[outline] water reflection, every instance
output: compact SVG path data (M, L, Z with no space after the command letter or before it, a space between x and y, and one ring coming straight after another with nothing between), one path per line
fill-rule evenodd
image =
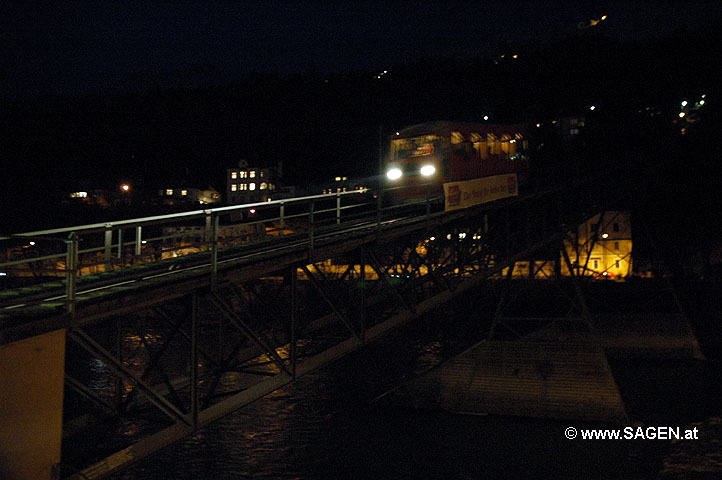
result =
M562 435L569 422L492 416L464 416L383 406L373 401L376 397L444 361L482 338L482 327L471 322L452 328L432 319L423 319L365 347L208 426L195 435L161 451L113 478L117 480L147 480L159 478L188 479L210 478L217 479L261 478L269 479L364 478L425 479L530 478L656 478L664 454L660 444L613 442L571 442ZM602 425L573 423L580 428L606 428ZM224 379L230 388L234 378L230 373Z

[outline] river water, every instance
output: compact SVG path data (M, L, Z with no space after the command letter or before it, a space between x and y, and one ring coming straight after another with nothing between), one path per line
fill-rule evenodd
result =
M658 478L674 445L668 441L611 441L569 440L564 437L564 428L603 428L611 425L580 422L496 416L470 416L389 406L374 401L378 396L479 341L485 330L468 311L469 300L426 316L316 372L204 428L196 434L161 451L115 476L114 480L187 479L312 479L357 478L380 479L586 478ZM622 361L610 362L632 420L645 425L683 426L721 414L719 376L707 362L686 361ZM678 465L694 467L695 458L677 458ZM719 478L678 476L663 474L661 478Z

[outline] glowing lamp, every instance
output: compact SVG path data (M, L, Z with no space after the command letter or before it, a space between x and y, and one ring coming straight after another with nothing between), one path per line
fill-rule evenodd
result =
M435 167L432 165L426 165L421 168L420 172L422 176L430 176L434 174L435 172Z
M391 168L387 173L387 178L391 180L395 180L399 179L402 175L402 171L400 169L396 168Z

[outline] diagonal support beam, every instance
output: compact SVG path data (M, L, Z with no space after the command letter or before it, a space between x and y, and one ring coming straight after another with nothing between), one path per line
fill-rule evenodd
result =
M502 314L504 309L504 305L506 301L506 297L511 289L513 273L516 263L512 261L508 268L505 284L500 297L498 301L494 316L488 333L487 340L493 340L495 333L496 327L501 321Z
M561 251L566 264L569 269L576 295L578 300L581 307L581 312L582 316L587 324L591 326L591 318L589 310L585 300L584 295L579 284L578 278L574 271L573 272L573 267L565 246L562 242L561 247Z
M76 327L68 332L68 336L84 349L101 360L115 373L136 386L148 399L154 405L170 417L187 425L189 424L185 414L177 407L157 392L143 380L137 377L129 370L109 352L79 328Z
M599 230L603 229L602 228L602 224L604 219L605 211L601 212L599 220L597 223L597 230L593 232L593 234L590 242L589 238L586 243L585 247L586 251L587 249L585 262L582 271L584 276L586 274L591 256L596 245L600 234Z
M119 413L116 406L98 396L95 392L73 377L66 373L65 372L64 379L65 383L67 386L86 398L97 404L112 415L118 415Z
M380 266L378 259L373 251L367 248L365 248L370 261L369 263L378 276L383 280L384 284L388 287L401 303L405 309L411 312L415 312L415 308L407 302L407 301L401 294L396 286L392 284L387 275Z
M335 304L314 274L310 271L306 265L302 265L301 267L304 272L312 282L314 286L324 300L331 308L336 315L346 327L352 335L361 340L361 335L356 330L349 319L341 311Z
M289 375L291 374L284 362L274 349L270 347L234 312L232 308L221 299L216 292L212 292L209 296L211 301L221 313L229 319L233 325L237 327L248 339L255 343L274 360L274 363L284 372ZM250 315L247 311L245 315Z
M146 380L151 371L158 365L163 379L166 386L177 401L178 397L169 380L160 367L159 362L162 356L170 345L182 326L182 321L175 325L170 322L173 327L173 329L165 340L161 348L151 353L150 359L140 378ZM129 405L139 390L133 389L128 395L125 404ZM145 338L145 334L140 334L141 342L148 351L151 352L150 346Z
M155 308L154 311L157 314L164 320L170 324L174 329L177 328L178 333L189 342L191 342L191 336L182 328L184 321L182 318L178 323L174 322L170 316L159 308ZM212 357L214 356L207 352L203 349L199 347L199 353L203 355L209 363L215 366L215 367L219 367L220 365L217 360Z
M159 363L157 366L157 373L160 375L161 379L165 385L169 395L178 405L183 404L176 390L167 374ZM146 349L147 351L151 351L151 348L148 342L144 333L140 335L141 343ZM148 371L146 370L141 378L144 380L147 375ZM138 390L136 389L134 392Z

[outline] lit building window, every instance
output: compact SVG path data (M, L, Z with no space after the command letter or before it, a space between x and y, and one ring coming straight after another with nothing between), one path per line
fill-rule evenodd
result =
M256 184L254 183L250 183L249 186L249 190L255 190L256 186ZM254 173L253 171L252 173Z
M260 171L260 177L263 178L264 176L264 171L262 171L264 170Z
M231 191L237 191L237 185L235 184L231 184Z
M171 196L173 195L173 189L167 189L166 191L166 195Z
M183 196L187 196L187 190L181 190L181 195Z
M245 171L240 171L239 174L240 178L247 178L247 172Z
M267 183L263 182L261 182L259 188L260 190L264 190L268 188L268 187Z
M237 179L238 175L238 172L234 171L232 172L231 173L231 179Z
M241 183L243 184L239 184L239 189L242 190L247 190L248 186L246 183Z
M85 192L81 191L82 192L74 192L70 194L70 197L73 198L87 198L88 194L89 193Z
M255 178L256 176L256 172L254 171L250 171L249 176L249 178Z

